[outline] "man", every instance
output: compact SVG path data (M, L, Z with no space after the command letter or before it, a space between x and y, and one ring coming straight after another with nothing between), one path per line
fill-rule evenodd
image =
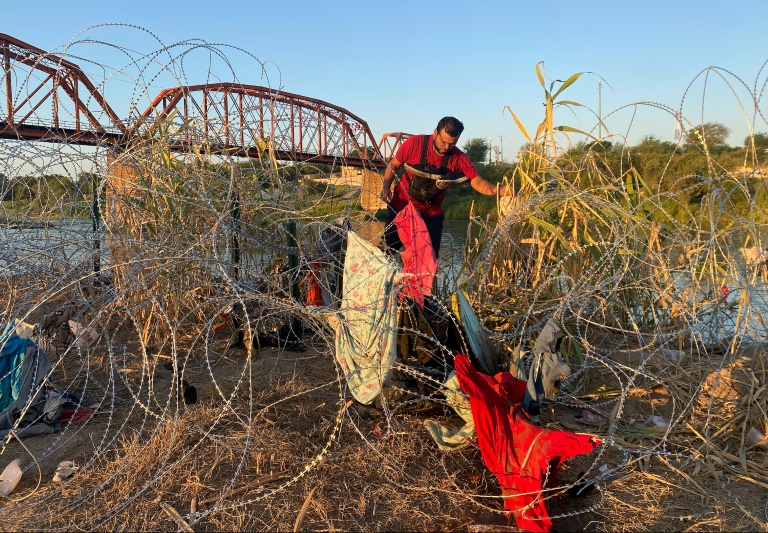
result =
M424 220L429 233L436 257L439 252L441 242L444 217L442 205L447 190L437 188L426 179L406 170L393 190L392 186L397 172L405 165L411 166L437 168L442 175L462 175L469 179L471 187L483 195L495 195L506 196L514 193L510 187L493 184L480 177L469 158L456 146L465 126L454 117L444 117L438 123L432 135L416 135L408 138L401 146L389 163L384 174L381 198L387 205L387 222L384 236L387 247L392 250L399 250L402 246L393 219L409 202L414 205Z

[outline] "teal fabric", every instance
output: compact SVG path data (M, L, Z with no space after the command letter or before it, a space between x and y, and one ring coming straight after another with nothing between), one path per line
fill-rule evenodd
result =
M474 312L464 292L460 290L452 294L452 301L454 313L459 320L467 336L470 347L480 365L480 370L486 374L492 376L502 369L499 368L499 353L498 349L488 336Z
M22 364L28 347L35 342L22 338L12 333L15 327L15 323L10 323L0 337L0 411L2 411L18 399L20 390L22 374Z

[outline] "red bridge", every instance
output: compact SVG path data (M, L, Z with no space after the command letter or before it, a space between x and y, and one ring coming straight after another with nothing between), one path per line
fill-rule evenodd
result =
M377 144L367 123L345 109L319 100L266 87L228 83L176 87L163 90L138 118L129 123L119 117L94 85L77 65L4 34L0 34L0 47L3 63L3 76L0 93L5 104L0 112L0 139L62 141L72 144L128 146L154 132L161 124L188 125L175 128L170 140L172 149L185 152L202 142L210 152L245 157L258 157L261 150L268 146L277 159L368 168L381 171L409 133L386 133Z

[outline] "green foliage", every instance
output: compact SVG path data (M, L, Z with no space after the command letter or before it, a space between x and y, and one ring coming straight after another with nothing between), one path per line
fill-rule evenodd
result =
M483 163L485 162L490 148L489 143L486 139L478 138L470 138L463 147L463 150L468 157L474 164Z
M491 196L484 196L471 189L471 192L464 195L455 195L453 190L447 194L443 204L443 210L447 220L469 220L470 213L484 219L490 216L493 221L497 218L497 213L496 198Z
M511 178L515 173L516 165L507 163L500 163L498 164L489 165L483 164L475 164L476 169L482 178L492 183L500 183L506 178Z
M75 184L79 194L86 195L92 195L97 191L100 183L100 177L98 173L83 172L78 174Z
M745 138L744 143L744 147L748 148L752 145L758 153L764 153L768 148L768 133L756 133L750 137Z
M443 203L443 210L447 220L468 220L471 213L484 219L488 217L492 220L497 219L498 213L495 196L483 196L467 184L458 188L450 190L447 194ZM516 165L504 163L496 165L475 164L476 169L482 178L492 183L504 183L505 178L510 184L516 171ZM518 180L516 188L520 185Z
M291 164L289 165L283 165L279 166L278 171L278 175L284 180L288 182L296 182L302 175L300 167Z
M365 146L365 154L361 154L357 149L350 150L349 157L351 158L371 160L375 157L376 153L376 149L371 146ZM364 155L366 157L360 157Z
M690 129L686 132L685 141L686 146L690 146L701 147L705 145L709 148L726 145L726 140L730 133L730 129L721 123L717 122L708 122Z

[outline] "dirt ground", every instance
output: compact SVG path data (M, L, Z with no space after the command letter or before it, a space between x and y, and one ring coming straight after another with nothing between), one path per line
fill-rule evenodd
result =
M485 466L478 448L472 445L451 452L441 452L424 427L427 418L458 427L464 422L447 406L439 402L406 405L394 403L382 409L351 403L333 360L327 336L306 337L307 351L291 352L274 348L226 353L221 343L178 355L185 379L197 389L197 403L186 406L178 397L166 352L137 356L133 346L98 346L90 354L70 355L54 373L54 385L82 395L83 405L100 404L97 414L83 422L64 427L62 433L14 439L0 450L2 464L20 457L25 472L10 500L0 503L0 530L54 529L111 531L184 530L185 524L195 531L249 530L268 531L517 531L504 512L498 482ZM555 531L766 531L766 485L694 443L684 450L674 438L661 439L653 432L630 439L626 432L609 435L605 419L586 424L581 406L549 404L542 417L542 426L598 435L604 444L561 465L559 478L564 489L575 482L580 472L596 482L594 490L577 499L562 491L547 498ZM51 481L58 463L70 459L80 467L76 475L60 483ZM750 461L768 461L764 450L752 449ZM625 420L632 419L632 401L628 399Z

